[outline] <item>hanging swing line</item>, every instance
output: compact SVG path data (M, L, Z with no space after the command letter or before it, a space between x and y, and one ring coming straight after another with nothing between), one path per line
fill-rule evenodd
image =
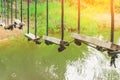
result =
M0 7L1 9L1 13L0 11L1 15L1 19L0 26L2 26L3 22L3 18L2 20L3 16L2 11L2 0L1 1Z
M49 11L48 6L49 8L48 0L46 0L46 36L43 36L43 40L44 39L46 44L48 45L53 43L58 44L60 44L60 40L52 37L49 37L49 17L48 13L49 15L48 9Z
M6 4L7 2L7 25L9 25L9 2L7 0Z
M35 0L35 38L37 38L37 0Z
M39 39L41 38L37 36L37 0L35 0L35 29L34 34L30 33L30 24L29 26L30 22L30 16L29 18L30 14L30 10L29 9L30 5L30 1L28 0L27 14L27 24L28 22L27 26L28 24L27 33L25 35L28 39L28 41L32 40L33 41L37 44L40 44L41 43Z
M18 3L17 5L17 0L15 0L15 19L17 19L17 7Z
M5 7L5 16L7 16L7 18L5 17L6 19L5 19L5 27L4 28L6 30L7 28L8 30L13 30L14 24L12 22L13 21L12 19L13 19L13 14L12 14L12 3L13 3L12 0L11 0L11 24L8 24L8 22L7 21L8 21L8 15L9 15L9 12L7 12L8 11L8 6L6 4L7 4L7 0L5 5L6 7ZM8 14L8 15L7 14ZM7 21L6 20L7 20ZM6 22L7 22L7 23Z
M13 22L13 6L12 3L13 5L13 0L11 0L11 25Z
M62 3L61 7L62 11L61 22L61 29L62 33L61 38L62 42L64 39L64 0L62 0L62 1L61 5Z
M6 17L7 19L6 14L6 0L4 0L4 12L5 22L5 26L6 24Z
M28 27L27 32L29 35L29 0L28 0L28 4L27 11L28 9L27 14L27 23Z
M6 8L6 25L10 24L9 23L9 12L8 5L8 1L6 0L6 4L5 2Z
M78 0L78 34L80 34L80 10L81 12L80 7L80 0ZM79 46L81 45L81 41L77 39L76 40L75 38L74 43Z
M48 25L49 27L48 23L49 25L48 20L48 16L49 18L48 13L48 6L49 8L48 4L48 0L46 0L46 36L43 36L43 40L44 39L46 44L49 45L54 43L55 44L59 45L60 47L58 49L59 52L63 51L65 48L65 46L68 46L70 44L68 42L64 41L64 0L61 1L61 39L59 39L52 37L48 36L49 34L48 28L49 29Z
M22 21L22 3L23 5L22 0L21 1L21 23Z
M78 34L80 34L80 10L81 12L80 7L80 0L78 0Z
M8 0L1 0L2 4L1 5L1 10L2 20L1 27L2 25L5 30L7 29L9 30L13 30L14 24L12 24L12 20L13 16L12 12L12 2L13 4L12 0L10 2L11 2L9 7L9 2ZM11 13L11 24L9 24L10 21L9 20L10 16L9 18L10 11ZM8 9L10 9L11 7L11 10ZM3 22L4 22L4 23L3 24Z
M1 1L1 24L0 24L2 27L3 17L3 9L2 0Z
M18 12L18 4L17 0L15 2L16 9L15 7L15 14L14 27L19 29L23 29L24 23L22 21L22 0L20 2L21 4L20 7L21 5L20 10L20 16L21 20L18 19L18 14L17 16Z
M5 2L7 2L5 0L1 0L1 21L0 26L5 27L6 19L6 11L5 10L6 6Z
M109 41L114 42L114 0L111 0L111 40Z
M49 33L48 30L48 11L49 13L48 8L48 0L46 0L46 36L50 36L47 34Z

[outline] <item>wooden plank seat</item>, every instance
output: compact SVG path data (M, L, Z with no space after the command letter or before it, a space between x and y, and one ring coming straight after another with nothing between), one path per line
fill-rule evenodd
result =
M65 48L66 50L65 46L69 46L69 43L65 41L52 37L48 36L43 36L43 38L45 41L45 42L47 45L55 43L54 44L60 45L60 47L58 49L59 52L63 51Z
M53 37L47 36L43 36L43 39L50 42L55 44L60 45L68 46L68 43L65 41L63 41L59 39Z
M22 29L25 24L24 22L20 22L22 21L18 19L15 19L14 22L15 25L13 26L16 28Z
M4 29L7 30L13 30L14 26L14 24L11 24L7 26L4 26Z
M0 25L0 26L5 27L5 24L1 22Z
M47 36L43 36L43 39L50 42L55 44L60 45L60 41L62 40L56 38Z
M42 43L40 41L40 37L39 36L35 36L35 35L31 33L27 34L26 32L25 37L27 37L29 42L30 40L34 41L37 45L38 44Z
M38 35L37 37L33 34L31 33L27 34L26 32L25 37L27 37L29 42L30 40L34 41L37 45L38 44L42 43L40 41L40 37Z
M90 44L104 48L108 50L117 51L115 50L120 50L120 46L116 44L113 43L100 40L98 40L98 39L87 36L79 34L73 33L70 35L75 39L82 41L80 42L85 42L89 44Z
M21 23L21 20L17 19L14 19L14 23L17 24Z
M39 40L40 38L38 35L37 37L33 34L31 33L27 34L26 32L25 36L29 39L35 41L35 40Z

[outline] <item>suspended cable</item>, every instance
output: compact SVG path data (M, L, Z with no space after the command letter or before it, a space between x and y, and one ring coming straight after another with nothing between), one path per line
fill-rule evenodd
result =
M3 8L2 6L3 10L2 8L3 12L3 22L6 22L5 21L5 16L4 18L5 14L5 10L4 12L5 8L5 2L6 1L2 0L3 4ZM5 24L6 23L4 23L4 24Z
M40 38L41 37L37 36L37 0L35 0L35 32L34 30L35 34L30 33L30 24L29 26L30 22L30 8L29 10L30 6L30 1L28 0L27 9L27 28L28 26L27 30L27 34L24 35L28 38L28 41L32 40L33 41L37 44L38 44L42 43L40 42Z
M9 3L10 2L6 1L7 5L7 25L9 25Z
M62 30L61 40L64 40L64 0L62 0L61 3L62 14L61 17L61 32Z
M6 0L4 0L4 20L6 26Z
M37 39L37 0L35 0L35 36Z
M15 0L15 19L17 19L17 9L18 5L17 7L18 3L17 5L17 0Z
M21 23L22 21L22 4L23 4L22 0L21 1Z
M2 0L1 1L1 22L3 22L3 9Z
M111 40L109 41L114 42L114 0L111 0Z
M13 0L11 0L11 25L13 21Z
M29 0L28 0L28 4L27 11L28 9L27 14L27 20L28 26L27 33L29 33Z
M80 34L80 10L81 12L80 7L80 0L78 0L78 34Z
M46 36L48 36L48 0L46 0Z

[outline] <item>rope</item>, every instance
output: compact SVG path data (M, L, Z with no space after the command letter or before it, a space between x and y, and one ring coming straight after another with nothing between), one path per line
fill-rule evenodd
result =
M80 34L80 0L78 0L78 34Z
M5 16L4 20L6 26L6 0L4 0L4 18Z
M1 1L1 21L3 21L3 10L2 5L3 7L2 3L2 0Z
M35 37L37 37L37 0L35 0Z
M12 15L13 11L12 9L13 9L12 3L13 5L13 0L11 0L11 25L13 21L13 13Z
M61 19L61 32L62 30L61 40L64 40L64 0L62 0L61 3L62 14Z
M17 0L15 0L15 19L17 19Z
M28 27L27 32L29 35L29 0L28 0L28 4L27 11L27 19Z
M109 41L114 42L114 0L111 0L111 40Z
M21 23L22 21L22 0L21 1Z
M8 1L6 1L7 5L7 25L9 25L9 5Z
M2 7L2 22L4 22L4 1L2 0L2 4L3 2Z
M46 35L47 37L49 33L48 32L48 0L46 0Z

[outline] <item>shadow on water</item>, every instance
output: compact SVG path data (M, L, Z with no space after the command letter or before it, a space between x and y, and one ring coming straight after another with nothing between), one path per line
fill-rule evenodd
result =
M44 44L43 45L44 41L41 45L36 45L35 43L31 42L27 42L27 40L22 39L18 40L19 39L15 40L11 40L7 42L1 43L0 48L0 80L119 80L120 77L119 72L120 74L119 67L120 63L118 58L117 63L118 68L115 69L115 68L109 66L109 61L105 55L107 53L102 53L90 47L87 47L86 45L78 46L74 45L76 44L71 44L66 50L60 53L57 50L58 46L57 45L53 45L47 46Z

